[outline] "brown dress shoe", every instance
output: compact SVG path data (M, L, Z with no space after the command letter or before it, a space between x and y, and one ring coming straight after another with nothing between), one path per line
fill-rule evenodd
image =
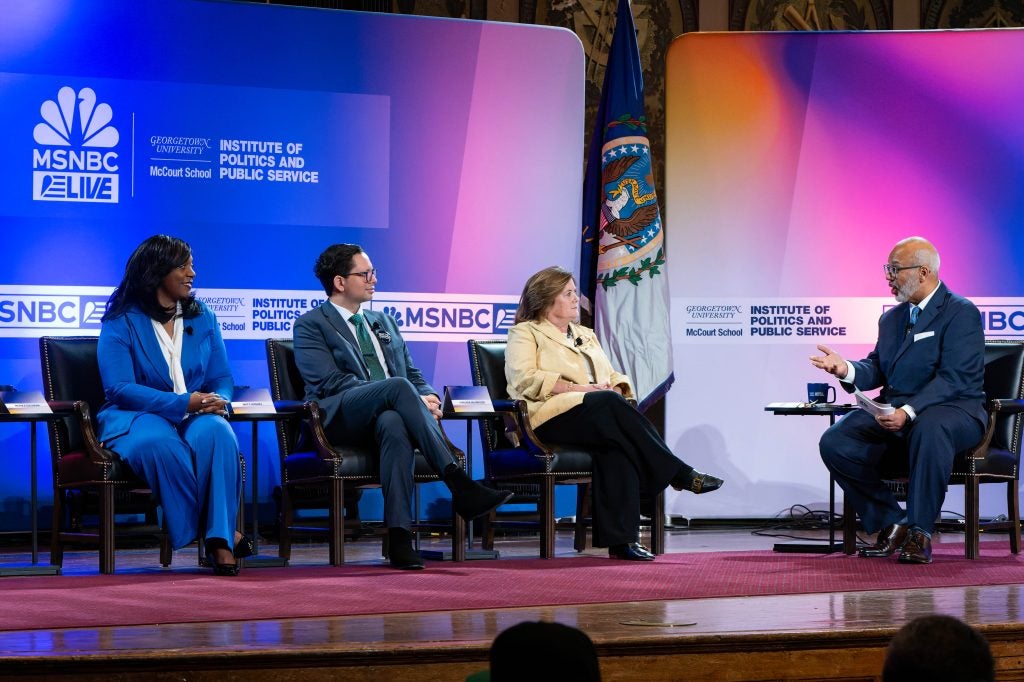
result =
M931 554L932 554L930 538L921 531L915 528L909 535L898 558L899 563L922 564L928 564L932 562Z
M907 538L908 530L907 526L898 524L891 524L879 532L874 545L859 550L859 556L865 558L887 557L902 549Z

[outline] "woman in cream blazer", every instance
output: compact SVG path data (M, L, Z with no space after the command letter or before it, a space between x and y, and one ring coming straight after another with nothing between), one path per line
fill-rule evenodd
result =
M592 330L577 324L579 300L571 272L551 266L533 275L526 283L518 307L515 325L510 329L506 349L506 374L511 398L526 400L533 430L543 441L585 448L593 454L593 486L594 546L608 546L611 558L650 561L655 557L638 542L640 488L656 493L671 485L678 490L686 489L698 494L718 489L724 481L695 470L674 455L647 419L626 400L634 395L629 378L614 369Z

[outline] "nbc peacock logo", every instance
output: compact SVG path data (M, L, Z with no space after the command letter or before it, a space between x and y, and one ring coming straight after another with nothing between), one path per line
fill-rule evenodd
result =
M113 111L108 103L98 103L96 93L89 87L76 91L66 85L58 91L56 99L43 101L40 110L42 121L35 126L32 136L37 145L33 150L33 200L48 201L104 203L118 203L119 179L118 154L115 149L119 141L119 131L112 125Z

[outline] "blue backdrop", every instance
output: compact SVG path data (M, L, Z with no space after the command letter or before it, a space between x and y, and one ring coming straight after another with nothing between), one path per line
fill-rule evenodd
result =
M291 336L290 319L324 297L311 271L315 258L329 243L362 243L381 273L378 298L402 321L417 363L435 386L470 383L464 339L502 334L524 278L543 266L577 262L583 107L583 60L580 42L571 32L539 27L191 0L40 0L30 3L0 0L0 126L7 134L0 164L0 205L5 271L0 277L0 382L41 391L37 338L47 334L96 334L104 302L134 246L153 233L171 233L192 243L197 271L197 295L210 303L222 321L237 384L268 386L263 338ZM0 530L28 528L28 428L2 425L0 449L15 473L0 479ZM270 427L260 431L260 499L279 481L276 443ZM51 497L48 448L41 438L39 490L44 507ZM364 517L380 517L379 495L365 500ZM457 444L466 440L460 422L448 430ZM249 427L239 425L240 440L248 451Z

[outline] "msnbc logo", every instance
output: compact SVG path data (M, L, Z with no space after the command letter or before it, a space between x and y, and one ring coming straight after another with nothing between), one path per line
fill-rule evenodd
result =
M446 334L486 334L505 333L513 325L517 304L505 303L461 302L444 302L404 301L383 301L382 311L394 318L404 334L428 333L434 336Z
M73 88L65 86L58 91L56 100L45 100L40 109L42 121L34 127L33 140L40 146L33 149L33 200L99 203L117 203L119 194L118 153L112 149L119 143L119 133L112 124L113 112L109 104L97 102L96 93L90 88L83 88L76 93Z

